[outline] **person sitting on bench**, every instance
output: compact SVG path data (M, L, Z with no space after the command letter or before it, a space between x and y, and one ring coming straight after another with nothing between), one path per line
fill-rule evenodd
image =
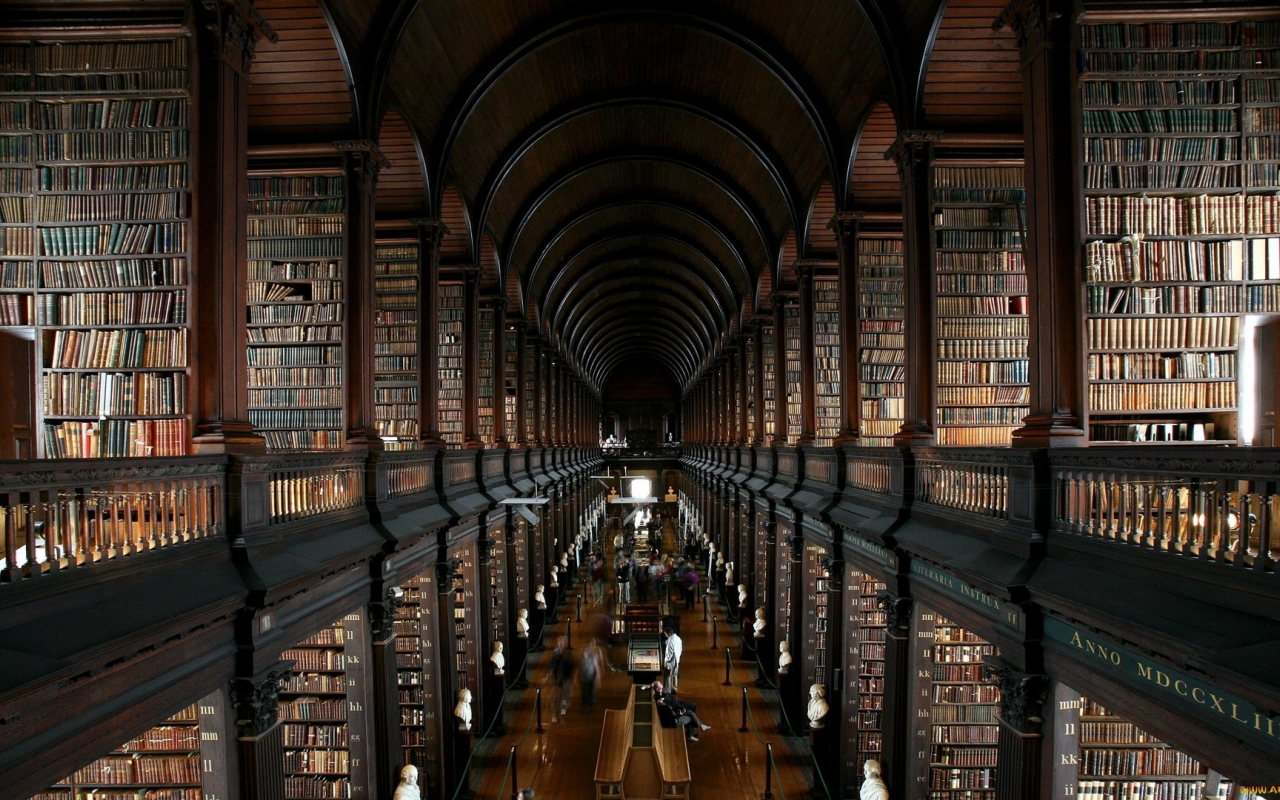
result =
M690 741L698 741L698 732L708 730L711 726L704 724L696 714L696 703L686 703L665 692L661 681L655 681L652 686L660 720L663 727L685 727L687 736Z

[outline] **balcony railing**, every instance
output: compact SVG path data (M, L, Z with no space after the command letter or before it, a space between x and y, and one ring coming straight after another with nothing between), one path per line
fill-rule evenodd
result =
M962 450L932 451L917 459L915 474L916 501L1001 520L1008 520L1009 498L1009 479L1008 468L1004 463L975 458L973 453Z
M1131 451L1093 451L1060 455L1053 457L1054 529L1062 533L1115 542L1170 557L1227 564L1250 571L1273 573L1280 554L1280 499L1273 457L1257 452L1228 453L1217 449L1205 453L1203 458L1137 456Z
M307 455L300 464L290 458L287 465L270 471L270 511L269 524L274 525L309 518L360 506L364 501L364 456L337 456Z
M435 467L434 454L415 454L410 457L401 458L384 456L379 462L385 466L387 495L390 498L402 498L427 491L434 482Z
M80 568L223 534L225 462L215 457L174 460L133 459L105 464L99 461L68 461L19 464L11 461L0 474L0 541L4 546L0 562L0 582L12 583L54 572Z

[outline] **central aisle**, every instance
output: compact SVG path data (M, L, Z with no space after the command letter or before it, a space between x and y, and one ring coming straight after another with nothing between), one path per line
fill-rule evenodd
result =
M813 776L812 760L800 739L779 735L775 721L776 695L771 692L768 704L754 685L755 667L739 660L737 632L723 622L723 609L713 595L710 616L721 617L719 649L711 650L712 624L702 622L702 605L681 612L681 635L684 646L680 677L681 697L698 702L698 715L713 728L700 734L701 741L688 743L692 782L690 799L760 798L765 788L765 747L762 741L772 743L778 773L772 788L776 799L807 797ZM530 655L529 671L530 687L505 706L507 734L496 742L478 742L472 770L472 786L481 800L511 800L513 788L508 777L504 783L511 746L517 745L518 788L529 785L537 791L537 800L588 800L595 797L594 773L605 708L624 708L632 682L625 670L626 656L624 644L609 648L600 633L604 621L599 610L590 607L589 591L583 595L582 624L572 623L572 645L577 656L592 634L597 635L608 661L594 710L584 711L579 684L575 683L568 715L552 724L555 688L546 668L557 637L565 634L568 621L575 619L576 598L584 589L578 584L564 602L559 623L545 632L546 652ZM741 734L742 686L746 687L755 727ZM541 687L544 734L537 735L533 701L536 689ZM726 644L733 649L733 686L723 687ZM671 524L667 521L661 552L677 550ZM615 586L610 569L607 592ZM701 573L703 590L708 585Z

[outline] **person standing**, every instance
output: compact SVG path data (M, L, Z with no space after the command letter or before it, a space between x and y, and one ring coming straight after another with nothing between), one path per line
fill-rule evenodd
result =
M604 593L605 569L605 560L602 553L597 552L593 556L591 563L592 597L593 605L598 607L603 603Z
M698 588L699 578L696 570L690 566L682 575L682 582L685 590L686 598L686 609L693 609Z
M672 691L678 691L678 679L680 662L682 655L682 641L669 625L664 630L665 643L664 666L668 673L669 684Z
M629 604L631 601L630 585L631 579L631 559L623 552L619 557L615 564L616 569L618 590L617 595L617 600L619 604Z
M595 706L597 690L601 680L604 664L602 654L597 642L593 637L584 649L578 671L584 710L591 710Z
M567 637L561 636L558 640L549 663L550 674L557 687L559 712L560 717L567 715L572 688L572 681L576 668L572 653L568 648ZM558 718L553 709L552 723L557 722Z

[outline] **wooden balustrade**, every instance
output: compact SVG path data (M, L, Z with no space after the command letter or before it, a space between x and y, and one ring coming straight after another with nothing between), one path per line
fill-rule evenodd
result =
M319 455L314 457L308 456L301 460L296 455L282 459L285 464L270 471L270 505L269 524L274 525L318 516L359 506L364 502L365 464L363 456L338 457Z
M379 463L385 471L387 496L392 499L405 497L424 492L430 489L434 482L434 456L425 456L416 453L414 458L391 459L384 454Z
M1237 456L1216 450L1202 458L1180 456L1135 458L1133 450L1059 455L1052 457L1054 528L1057 532L1108 540L1177 557L1229 564L1241 569L1274 573L1280 550L1280 491L1274 471L1274 459L1259 458L1263 454L1245 452Z
M0 563L0 583L14 583L52 572L83 567L223 534L226 461L218 458L128 459L105 465L99 461L53 461L36 464L9 462L0 473L0 540L4 547Z
M898 459L886 458L869 448L867 451L851 452L846 455L846 483L848 487L879 494L889 494L892 488L893 472L893 461Z
M932 451L916 460L915 501L1003 520L1008 519L1009 497L1009 480L1008 467L998 461L962 450L950 451Z

